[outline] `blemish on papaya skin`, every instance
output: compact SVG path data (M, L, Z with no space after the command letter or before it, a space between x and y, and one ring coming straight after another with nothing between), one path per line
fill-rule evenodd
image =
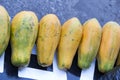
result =
M74 41L74 39L71 40Z
M23 25L25 25L24 21L22 24Z
M33 21L29 24L31 27L32 29L35 25Z
M41 41L44 41L44 38L41 38Z
M73 30L72 30L68 32L70 33L68 34L72 34Z
M42 40L40 41L44 41L44 38L41 36L38 37Z
M27 30L29 30L29 27L26 27Z

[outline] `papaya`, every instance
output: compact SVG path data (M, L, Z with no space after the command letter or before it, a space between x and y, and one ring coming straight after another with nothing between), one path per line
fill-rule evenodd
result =
M98 64L98 68L100 72L104 73L109 71L113 68L118 54L120 45L120 35L119 37L120 32L120 28L119 24L113 21L109 21L111 22L107 22L103 27L102 36L100 47L97 58Z
M0 6L0 56L1 56L7 47L8 43L9 43L10 35L10 22L9 15L6 9L2 6Z
M30 11L22 11L18 13L17 13L13 19L12 21L11 28L11 47L12 51L11 60L12 64L17 67L27 66L29 63L32 49L35 43L37 37L38 29L38 19L34 12Z
M81 42L78 49L78 67L82 69L86 69L89 68L92 62L96 56L98 51L101 39L102 31L102 29L97 19L93 18L91 19L90 19L83 24L83 33L82 37Z
M48 14L44 16L43 16L39 23L38 37L37 40L37 56L38 64L43 67L45 67L50 66L53 62L53 60L56 48L57 48L60 36L61 30L61 24L58 18L55 14Z
M68 20L62 25L61 34L60 40L58 48L58 57L57 55L58 59L58 65L59 69L64 69L62 70L70 69L73 61L73 59L75 55L77 49L79 45L82 35L82 26L79 20L75 17L72 18Z

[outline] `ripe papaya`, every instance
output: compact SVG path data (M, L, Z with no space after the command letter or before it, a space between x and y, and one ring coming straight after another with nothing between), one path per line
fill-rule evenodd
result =
M39 25L39 29L37 41L37 56L38 64L44 67L49 66L52 64L54 56L55 51L57 47L59 41L61 29L61 24L58 18L55 14L48 14L44 16L40 21Z
M58 59L58 67L61 69L70 69L70 68L72 64L73 59L75 55L77 49L79 45L82 35L82 26L79 20L75 17L73 18L72 18L66 21L63 25L61 31L61 35L59 44L58 49L58 57L57 55Z
M120 35L119 37L120 32L120 28L119 24L118 24L115 22L111 21L107 23L103 26L102 38L100 47L99 52L97 57L98 63L98 67L99 71L105 73L103 72L107 72L110 71L113 67L115 63L119 50L120 44Z
M83 24L83 33L82 38L78 51L78 66L83 69L89 68L92 62L96 56L98 51L101 39L102 31L101 27L98 21L96 21L98 20L94 18L92 19L91 19L87 21Z
M10 22L9 15L6 9L2 6L0 6L0 56L1 56L7 47L8 43L9 43L10 35Z
M28 65L30 60L31 52L34 45L37 37L38 27L38 19L34 12L30 11L22 11L18 13L17 13L13 19L12 21L11 30L11 43L12 53L11 60L13 65L17 67L24 66Z

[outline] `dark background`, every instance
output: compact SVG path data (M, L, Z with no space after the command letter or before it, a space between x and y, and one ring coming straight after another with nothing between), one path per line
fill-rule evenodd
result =
M12 19L15 15L15 14L23 10L30 10L35 12L39 19L40 20L42 16L43 16L49 13L55 13L59 18L61 22L62 23L63 23L67 20L73 17L78 17L81 22L83 23L87 20L91 18L95 18L94 17L98 19L101 24L102 25L106 23L106 22L111 20L115 21L120 22L120 14L119 16L120 12L120 0L0 0L0 4L4 6L8 11Z
M3 5L7 10L11 18L12 19L15 15L17 13L24 10L30 10L35 12L39 19L39 20L45 15L49 13L53 13L57 15L59 18L62 24L67 20L73 17L77 17L81 22L82 24L87 20L93 18L97 18L101 25L102 27L106 22L111 21L115 21L119 23L120 23L120 0L0 0L0 5ZM10 60L11 54L10 43L6 51L5 58L4 69L4 73L0 73L0 80L30 80L32 79L18 78L18 68L12 66ZM70 70L68 70L67 75L68 80L79 80L79 78L81 71L77 66L77 57L74 58L73 64ZM47 68L43 68L37 65L36 60L36 56L34 56L32 55L31 61L29 66L35 68L41 69L48 70L52 71L52 66L51 66ZM97 64L96 66L94 78L94 80L96 80L104 74L102 74L100 73L97 68ZM35 63L34 65L31 63Z

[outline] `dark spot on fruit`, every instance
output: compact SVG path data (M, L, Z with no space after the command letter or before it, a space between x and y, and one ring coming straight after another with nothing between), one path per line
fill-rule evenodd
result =
M44 38L41 38L41 41L44 41Z
M41 36L39 36L42 42L43 40L44 42L44 38Z
M68 33L70 34L74 31L72 30Z
M33 27L30 27L30 29L33 29Z
M74 39L71 40L74 41Z
M22 25L26 24L24 23L23 21Z
M34 22L31 22L30 24L31 28L35 26Z
M29 27L27 27L25 28L29 30Z

